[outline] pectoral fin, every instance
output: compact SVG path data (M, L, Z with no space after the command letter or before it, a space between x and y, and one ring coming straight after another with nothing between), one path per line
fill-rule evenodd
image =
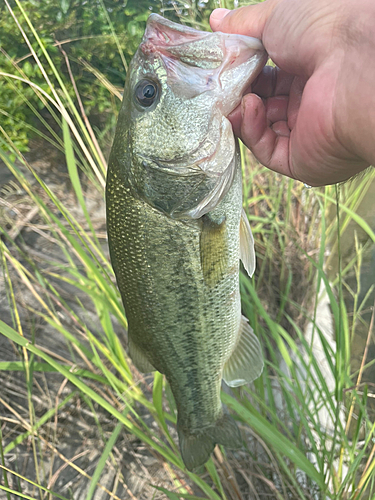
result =
M227 385L231 387L235 387L249 383L260 376L262 372L264 363L260 344L246 318L242 315L238 342L234 351L224 367L223 378Z
M129 338L128 346L129 350L129 354L134 364L139 371L143 373L149 373L156 370L153 366L148 360L145 355L139 347Z
M205 282L210 286L214 286L220 280L227 270L228 262L228 248L227 241L226 220L224 219L219 223L212 220L209 215L202 216L202 227L200 239L200 254L202 271Z
M242 211L240 225L240 258L248 275L251 277L255 271L256 261L254 246L254 241L248 219L243 209Z

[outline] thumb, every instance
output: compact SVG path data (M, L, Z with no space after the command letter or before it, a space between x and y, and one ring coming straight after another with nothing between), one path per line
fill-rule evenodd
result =
M265 25L271 13L276 5L281 0L267 0L259 4L242 7L231 11L224 8L216 9L211 13L210 20L210 24L213 31L221 31L227 33L231 33L240 34L262 39L262 37Z
M219 28L221 23L225 16L231 12L229 9L223 8L218 8L214 10L213 10L210 16L210 25L213 31L218 31Z

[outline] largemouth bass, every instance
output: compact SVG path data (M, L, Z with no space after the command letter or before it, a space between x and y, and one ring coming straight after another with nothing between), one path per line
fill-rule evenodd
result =
M253 274L255 266L254 245L248 221L242 210L242 187L239 148L227 116L240 102L242 94L262 69L267 56L259 40L243 36L203 32L171 22L153 13L149 18L143 39L131 63L125 85L122 105L110 157L106 191L108 236L111 259L128 318L128 351L136 367L143 372L157 370L166 375L179 410L177 427L182 457L187 469L192 470L206 462L217 443L236 449L241 446L241 437L235 422L223 410L220 398L221 379L232 387L247 383L260 376L263 366L261 347L248 322L241 314L239 286L239 258L249 274Z

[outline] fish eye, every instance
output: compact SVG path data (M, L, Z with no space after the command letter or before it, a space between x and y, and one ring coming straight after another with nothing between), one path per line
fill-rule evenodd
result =
M135 91L135 97L137 102L143 107L150 107L155 101L157 97L158 93L158 88L156 84L152 81L148 79L143 79L136 84Z

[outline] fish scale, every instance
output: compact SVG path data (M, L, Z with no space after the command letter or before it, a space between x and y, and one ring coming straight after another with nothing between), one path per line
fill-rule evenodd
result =
M149 49L137 51L129 68L123 100L109 162L106 191L108 235L111 259L128 318L129 353L137 367L144 372L158 370L166 376L175 399L178 413L177 427L182 457L190 471L205 463L216 443L234 447L241 446L241 436L235 423L223 410L220 398L221 379L234 387L259 377L263 365L260 345L246 319L242 318L239 289L239 257L252 275L255 261L251 232L242 209L241 161L238 146L224 113L228 113L239 103L242 91L264 64L266 55L259 42L237 35L209 34L178 25L152 14L149 19L143 42ZM234 99L220 97L220 77L224 82L225 71L232 71ZM189 126L185 123L183 109L190 120ZM169 49L174 65L167 63ZM142 84L148 90L143 99ZM202 81L211 83L202 90ZM198 66L199 78L193 75ZM213 52L217 61L212 64Z

